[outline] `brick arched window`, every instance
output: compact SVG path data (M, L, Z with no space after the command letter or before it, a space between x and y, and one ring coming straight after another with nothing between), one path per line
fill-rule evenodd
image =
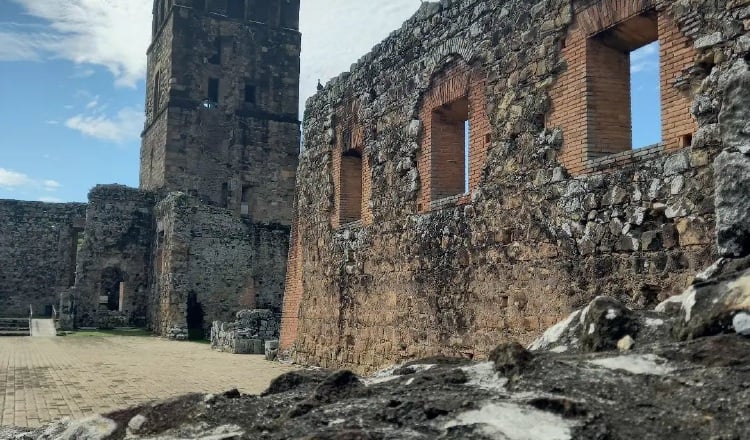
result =
M562 55L567 67L557 79L550 92L552 108L545 121L548 128L563 128L563 145L559 160L572 175L580 175L632 162L636 156L633 150L649 146L633 140L644 137L662 141L648 149L653 152L667 151L689 146L696 123L690 112L692 100L679 84L684 71L693 65L695 52L692 43L680 30L669 14L668 8L662 8L656 0L602 0L597 2L582 3L575 7L573 23L562 43ZM633 72L638 72L633 56L634 51L651 46L651 63L658 76L648 88L658 90L659 95L652 100L661 103L642 108L631 107L631 99L639 91L634 91ZM642 132L634 131L633 116L646 111L661 115L661 129L655 135L643 136Z
M345 224L362 221L367 225L373 219L369 203L371 194L370 165L365 153L365 139L364 128L359 119L359 103L353 102L337 109L334 121L334 130L336 134L336 139L333 157L333 175L335 195L335 211L332 218L332 227L338 227Z
M418 211L425 212L438 207L447 202L464 203L468 198L468 193L477 188L479 184L489 145L491 128L486 112L485 79L481 69L469 65L460 57L446 63L445 67L433 76L430 87L422 98L420 117L424 127L421 139L421 150L418 160L421 183L420 193L418 197Z

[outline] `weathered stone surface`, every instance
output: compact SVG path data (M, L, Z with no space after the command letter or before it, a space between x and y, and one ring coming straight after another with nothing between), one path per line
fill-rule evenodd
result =
M268 309L277 321L280 316L289 239L289 229L281 225L258 224L239 217L228 210L204 205L197 200L181 193L172 193L156 206L157 240L154 250L153 272L156 276L151 295L152 307L151 321L156 329L175 327L189 328L206 338L210 337L212 321L230 321L241 318L237 311L250 308ZM159 307L166 303L174 306Z
M52 314L52 306L58 304L62 328L140 326L172 339L206 338L213 320L230 320L238 309L267 308L280 319L300 133L298 103L300 37L298 0L264 1L249 7L242 2L154 1L153 41L149 48L146 87L146 123L142 136L140 190L116 185L99 185L90 192L88 205L23 204L0 201L0 313L27 316L30 303L38 314Z
M724 262L721 268L715 272L714 276L705 281L698 282L680 295L669 299L656 310L669 311L671 306L679 306L679 310L675 310L678 318L673 330L676 337L680 339L690 339L735 331L734 326L734 319L741 312L750 312L750 270L747 260L739 260L741 265L732 265ZM740 323L745 322L740 319Z
M72 290L74 307L72 311L75 326L109 328L125 326L146 326L149 288L149 267L151 250L155 236L153 210L155 194L119 185L98 185L90 191L83 237L78 254L75 286Z
M0 317L29 317L30 305L37 316L50 315L52 311L52 306L58 306L60 294L74 284L76 269L75 261L86 214L86 204L54 204L5 200L0 200Z
M750 254L750 157L739 153L725 152L718 156L714 164L716 179L716 230L718 251L721 256L734 257L740 257Z
M737 60L721 77L720 82L724 87L724 99L719 117L719 121L722 139L725 148L735 148L742 149L745 153L750 147L750 121L747 115L747 108L750 101L750 67L745 60Z
M621 303L611 298L601 297L591 302L587 308L583 310L581 317L582 323L582 330L580 335L581 345L584 350L593 352L616 349L619 339L629 335L636 335L638 331L637 323L630 310Z
M229 323L214 321L211 330L210 340L212 349L238 354L264 354L268 357L275 357L275 352L271 352L278 349L278 344L273 348L269 348L268 343L272 340L277 340L279 335L279 321L271 310L244 310L237 313L235 321Z
M502 344L494 349L489 355L489 360L494 363L495 370L499 372L502 376L511 377L520 374L533 358L533 355L517 342Z
M244 211L257 222L290 225L300 135L299 124L299 87L301 36L298 30L299 0L272 0L255 3L239 16L227 13L227 2L211 2L200 8L192 8L192 0L179 0L167 12L154 17L155 32L147 56L146 120L141 152L140 185L143 189L167 192L180 191L196 197L207 204L229 209L238 214ZM210 97L209 84L214 79L215 95Z
M748 409L750 372L745 368L750 351L750 339L733 334L703 338L685 343L669 342L669 331L644 338L626 353L613 352L593 354L541 352L510 382L495 370L492 362L472 362L460 359L427 359L410 363L409 373L393 375L391 368L372 377L362 379L347 371L334 372L322 370L293 372L278 378L262 396L244 396L235 391L216 395L191 395L98 416L116 427L110 439L194 438L198 439L261 438L276 440L299 438L352 439L442 439L446 440L512 438L601 440L603 431L609 437L678 440L689 438L742 438L750 428ZM31 431L0 427L0 438L20 440L52 440L70 427L90 423L63 421ZM711 422L695 423L695 414L711 414ZM138 431L125 429L138 416ZM668 316L658 315L665 319L659 326L671 327ZM654 415L654 407L660 408L658 417Z
M535 2L515 0L501 4L479 0L470 2L443 2L426 16L423 10L309 100L304 124L305 146L298 171L296 225L290 258L281 346L302 363L365 372L403 360L440 354L471 358L485 356L502 341L532 342L545 327L598 296L610 296L629 306L650 306L685 289L698 270L716 259L713 161L725 146L719 117L728 88L722 75L745 57L734 42L743 34L722 29L720 42L708 44L696 57L691 44L719 32L712 23L729 23L726 28L736 29L739 6L721 2L660 2L656 7L661 25L674 26L674 56L686 62L665 92L681 102L678 132L670 133L662 146L578 160L582 144L569 145L581 132L550 125L553 114L567 105L558 88L568 90L568 96L593 97L586 90L568 89L564 79L575 59L572 52L579 28L613 20L605 8L631 8L639 2ZM432 109L435 94L461 98L448 84L462 84L476 71L484 83L466 85L469 108L479 109L472 136L486 140L470 163L469 191L449 197L432 197L434 176L446 170L427 167ZM342 226L332 220L339 216L341 136L351 124L362 144L362 220ZM734 111L726 113L726 124L744 124L745 117ZM591 106L559 119L587 120ZM355 124L343 109L358 108ZM424 124L415 141L416 119ZM692 101L694 118L686 111ZM594 15L581 17L584 9Z

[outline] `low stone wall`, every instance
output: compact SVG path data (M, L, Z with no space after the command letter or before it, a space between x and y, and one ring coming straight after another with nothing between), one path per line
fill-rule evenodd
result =
M266 342L279 339L279 323L271 310L244 310L237 313L237 320L230 323L214 321L211 330L211 345L213 349L236 354L264 354L266 350Z

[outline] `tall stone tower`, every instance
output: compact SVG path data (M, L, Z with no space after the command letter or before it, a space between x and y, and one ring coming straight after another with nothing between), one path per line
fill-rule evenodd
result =
M146 125L142 135L140 185L142 189L185 192L210 205L231 209L257 223L291 225L295 177L300 142L299 107L299 82L301 39L299 31L299 0L155 0L152 42L148 50Z

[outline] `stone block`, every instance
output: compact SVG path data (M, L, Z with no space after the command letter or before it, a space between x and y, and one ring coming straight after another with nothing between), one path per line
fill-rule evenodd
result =
M722 152L716 159L714 163L715 182L715 193L717 246L720 256L731 257L740 257L750 254L750 157L739 153Z

